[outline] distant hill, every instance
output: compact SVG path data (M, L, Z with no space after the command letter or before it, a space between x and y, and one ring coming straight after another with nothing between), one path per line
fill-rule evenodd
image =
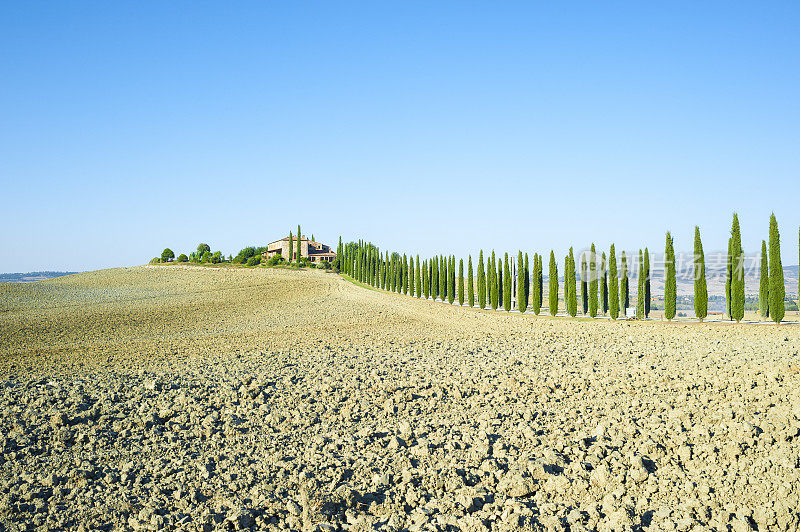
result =
M23 283L39 281L78 273L80 272L68 272L46 271L39 272L17 273L0 273L0 283Z

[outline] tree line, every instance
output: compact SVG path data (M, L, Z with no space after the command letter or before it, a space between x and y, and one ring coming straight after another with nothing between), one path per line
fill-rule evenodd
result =
M544 290L543 275L543 256L535 252L531 261L528 254L518 250L515 263L506 252L501 256L480 250L474 269L472 256L468 255L465 274L464 259L459 259L456 274L456 257L441 255L426 258L381 250L371 242L362 241L343 243L340 236L334 269L372 287L422 298L486 309L511 311L514 307L523 314L529 309L538 316L542 310ZM581 254L580 287L581 312L585 316L607 315L616 321L631 305L628 255L622 250L618 265L615 244L598 255L594 243L587 254ZM780 324L785 314L785 292L778 226L774 213L770 216L768 240L762 241L759 298L761 316ZM744 260L738 216L734 213L728 245L727 273L725 286L728 317L738 323L743 318L745 305ZM549 251L548 274L548 312L553 317L559 312L559 295L563 295L565 313L574 318L578 313L578 279L572 246L563 261L563 286L559 278L559 265L553 250ZM693 268L694 280L694 308L697 319L702 322L708 316L708 296L704 253L699 227L695 226ZM676 315L677 285L674 240L667 231L664 249L664 317L671 321ZM635 309L637 318L648 318L651 311L651 270L649 248L638 249L638 267Z

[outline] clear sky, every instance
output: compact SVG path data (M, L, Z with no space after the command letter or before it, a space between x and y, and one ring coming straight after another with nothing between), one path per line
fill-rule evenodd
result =
M364 238L392 251L465 255L483 249L564 252L571 245L580 250L594 240L600 247L664 249L664 231L672 230L678 250L691 250L694 224L701 225L706 251L726 249L732 211L739 211L745 251L756 251L767 234L769 213L775 211L782 231L784 264L797 264L800 215L800 2L370 2L4 2L0 6L0 271L81 270L145 263L167 246L188 254L201 240L228 254L282 237L299 224L323 242Z

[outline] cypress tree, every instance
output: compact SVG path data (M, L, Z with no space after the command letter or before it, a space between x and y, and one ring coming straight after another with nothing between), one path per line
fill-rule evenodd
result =
M497 277L496 263L496 259L494 251L492 251L491 262L489 270L491 270L490 284L491 290L490 294L491 306L492 310L497 310L499 301L499 285Z
M434 256L432 260L433 260L432 269L432 280L431 278L432 287L431 285L432 298L435 302L439 295L439 270L438 257Z
M473 271L473 267L471 257L471 253L468 257L468 266L467 283L468 303L470 307L473 307L475 302L474 284Z
M297 262L299 265L300 261L302 248L301 250L301 229L299 224L298 223L297 232Z
M707 315L707 308L708 298L704 259L704 253L700 235L700 231L697 225L695 229L694 254L694 306L696 316L701 323Z
M455 261L455 257L451 256L449 259L448 276L448 302L452 305L454 301L456 296L456 282ZM463 300L463 293L462 298Z
M508 313L511 309L512 283L509 266L508 253L505 253L504 259L503 276L504 281L503 296L504 309Z
M421 298L422 294L422 287L421 272L419 256L417 253L416 257L415 274L415 292L417 298Z
M439 295L442 302L445 302L447 294L447 268L444 257L443 255L439 255Z
M566 304L569 315L575 317L577 313L577 302L576 279L576 271L573 248L571 246L568 257L569 267L568 278L565 278L565 285L569 286L569 298Z
M542 297L541 296L541 290L540 261L539 253L534 253L534 260L532 280L531 301L531 306L536 316L540 313Z
M524 313L527 307L526 280L526 268L523 262L523 256L521 251L518 252L517 271L516 305L519 312Z
M424 298L427 299L429 298L429 291L428 287L429 287L427 276L428 269L427 268L427 260L423 260L422 265L422 293Z
M464 302L464 267L463 258L459 260L458 283L458 296L459 306L463 306Z
M538 295L538 306L540 310L543 305L543 258L540 254L539 258L538 273L539 290Z
M588 276L588 272L586 260L585 253L581 253L581 288L582 310L584 316L588 314L588 287L587 282Z
M593 242L590 249L589 264L589 315L593 318L597 316L598 304L598 283L597 260L595 246Z
M619 288L617 264L614 244L611 244L609 254L609 276L608 274L609 281L608 294L610 315L613 320L617 319L619 315Z
M645 301L644 300L645 308L645 317L649 317L649 315L651 304L651 292L650 269L649 252L646 246L644 253L644 264L645 274L644 279L645 285L644 289L645 289L644 295Z
M504 288L504 280L502 268L503 264L502 259L498 257L497 262L497 266L496 281L498 293L498 306L503 305L504 300L504 296L503 292Z
M733 271L733 238L729 236L727 260L727 272L725 288L726 298L726 311L728 319L732 320L732 304L731 291Z
M486 305L486 280L484 267L483 253L481 249L479 253L477 276L478 301L478 305L480 309L485 309Z
M733 319L738 323L744 316L745 291L744 280L744 261L738 216L735 212L733 216L732 232L733 274L731 284L731 310Z
M676 301L677 295L675 258L673 240L670 233L666 232L665 257L665 277L664 300L664 317L669 321L675 317L676 313Z
M638 275L637 298L637 308L636 315L638 319L645 319L645 305L644 301L645 297L645 279L643 255L641 249L639 251L639 268Z
M530 273L528 253L525 253L524 268L524 285L523 289L524 293L525 309L520 312L525 312L525 311L529 305L528 301L530 296Z
M769 236L769 299L770 303L769 308L769 313L772 319L776 324L780 324L785 314L785 307L784 303L785 295L785 289L783 272L780 251L780 238L777 221L773 212L770 217Z
M625 313L625 317L627 317L627 309L630 305L630 295L628 271L626 252L623 250L621 256L622 276L620 284L620 303L621 309Z
M558 287L559 283L558 278L557 266L553 249L551 251L549 269L549 278L548 282L549 288L549 307L551 316L556 316L558 309Z
M759 288L759 307L761 318L769 318L769 308L770 304L769 297L769 273L768 264L767 245L765 240L762 240L761 257Z
M605 252L603 251L601 255L601 259L599 276L599 280L600 298L599 296L600 307L602 311L602 315L605 316L608 309L608 296L607 283L606 260Z
M416 291L415 274L414 257L409 255L409 267L408 276L409 294L411 297L415 297Z
M406 253L403 256L403 267L402 265L403 271L403 293L408 295L409 289L410 280L408 262Z
M564 258L564 285L563 289L564 299L565 313L569 314L569 303L570 299L569 282L569 253Z
M291 231L290 230L289 237L289 255L287 259L289 265L291 265L293 258L293 250L294 244L293 235Z

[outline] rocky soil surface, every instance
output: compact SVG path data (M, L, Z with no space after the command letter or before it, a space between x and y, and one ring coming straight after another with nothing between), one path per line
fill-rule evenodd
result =
M798 368L799 327L701 325L569 320L464 309L356 287L332 274L261 269L245 270L167 267L143 267L90 273L32 284L0 286L0 527L7 529L250 530L571 530L796 530L800 525L800 375Z

